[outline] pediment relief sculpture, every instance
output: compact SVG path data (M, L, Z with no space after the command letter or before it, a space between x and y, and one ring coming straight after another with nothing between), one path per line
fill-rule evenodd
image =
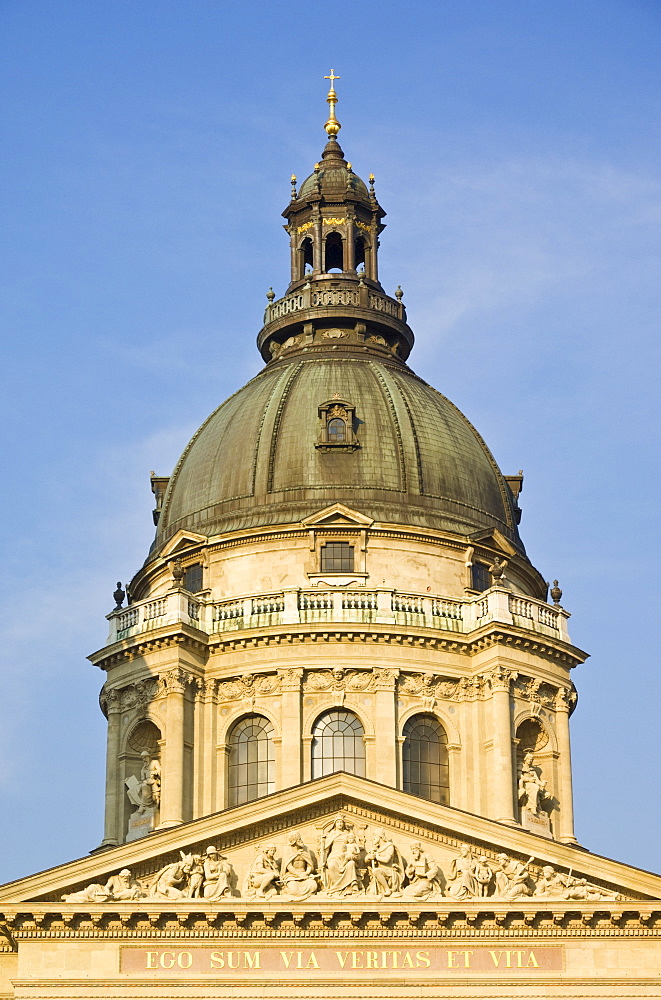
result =
M597 885L558 866L543 865L532 856L525 860L493 847L486 855L467 842L459 845L454 855L439 857L443 847L418 841L404 845L384 826L367 829L340 813L320 827L317 851L306 843L304 830L289 831L284 844L266 840L254 846L252 858L244 853L228 856L210 844L202 854L181 850L180 857L139 878L126 867L106 880L62 895L64 903L104 903L140 900L182 902L198 899L211 902L228 902L236 898L257 904L269 900L300 903L314 896L316 900L378 900L420 902L447 899L459 902L492 898L507 902L529 898L594 901L623 899L618 892Z

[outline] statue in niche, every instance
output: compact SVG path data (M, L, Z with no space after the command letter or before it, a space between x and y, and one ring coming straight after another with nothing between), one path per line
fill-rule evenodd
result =
M399 896L404 874L399 852L394 845L390 836L382 827L376 832L370 852L366 856L366 860L370 865L369 872L370 878L369 893L379 896Z
M300 833L292 831L288 836L288 844L283 854L281 865L281 880L283 888L283 894L294 900L302 900L317 892L319 887L319 876L316 870L316 863L311 853L302 841Z
M231 866L227 860L214 846L210 845L206 849L203 865L203 880L202 897L206 900L215 900L232 895L230 884L230 879L232 872ZM191 877L191 891L189 895L193 896L192 881Z
M131 871L126 868L110 877L105 885L99 884L90 884L85 889L72 893L62 895L62 901L70 903L98 903L102 902L135 900L141 898L144 894L139 883L133 880Z
M441 896L443 891L439 880L440 874L439 866L424 852L421 843L414 843L411 848L412 859L406 868L405 872L408 882L402 891L402 898L417 900L427 900L432 898L436 895Z
M155 876L149 886L149 897L155 899L175 900L189 897L190 887L190 877L195 865L194 856L180 852L181 860L164 866Z
M446 895L457 900L462 900L479 896L480 888L475 876L475 870L477 866L477 862L468 845L462 845L458 856L452 860L446 887Z
M325 890L330 895L350 895L359 892L363 887L358 868L361 850L353 830L349 828L343 816L339 814L326 832L322 832L320 846L321 868Z
M142 815L156 809L160 803L161 783L161 771L158 759L147 750L143 750L140 755L142 760L139 780L134 775L126 779L127 793L129 800L136 808L134 815Z
M280 873L280 867L276 859L276 848L273 844L258 848L258 852L252 863L244 882L244 895L249 898L264 899L277 894L281 884Z
M547 789L547 783L541 777L541 769L534 765L534 756L531 750L524 751L523 759L517 768L518 780L518 798L520 806L525 809L533 815L538 816L542 814L542 806L544 802L550 799Z
M506 855L501 853L496 856L497 865L494 871L496 888L495 895L510 900L532 895L534 887L528 867L534 859L530 857L526 863L511 859Z

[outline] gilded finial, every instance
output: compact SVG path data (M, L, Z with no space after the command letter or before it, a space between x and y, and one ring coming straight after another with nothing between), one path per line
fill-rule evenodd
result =
M296 186L297 178L295 174L291 174L291 194L292 200L295 200L297 196Z
M334 86L334 81L342 78L335 75L332 68L330 75L323 78L330 80L330 87L327 98L327 102L329 105L329 117L324 127L330 139L336 139L341 127L335 116L335 106L337 102L337 98Z

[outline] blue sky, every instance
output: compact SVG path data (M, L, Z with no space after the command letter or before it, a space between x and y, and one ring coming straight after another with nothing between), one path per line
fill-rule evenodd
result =
M574 675L580 698L572 728L577 836L590 850L659 871L658 712L661 690L654 624L661 601L658 565L658 364L661 303L661 4L639 0L444 0L345 5L168 0L106 3L5 0L0 6L2 129L1 415L3 424L2 697L0 704L0 882L82 855L101 842L105 723L96 703L103 676L85 658L104 643L115 580L130 578L146 555L152 536L149 470L168 475L189 436L215 406L261 368L254 344L269 284L279 296L286 286L289 254L280 213L287 203L290 173L305 177L322 150L329 66L343 77L337 85L342 145L360 175L373 173L389 225L382 237L381 281L389 292L401 283L417 342L411 366L457 404L482 432L505 473L525 469L522 533L531 558L547 578L560 578L574 641L592 656Z

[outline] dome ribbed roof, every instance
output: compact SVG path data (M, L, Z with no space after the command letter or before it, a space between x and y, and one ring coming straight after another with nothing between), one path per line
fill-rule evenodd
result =
M331 504L340 501L377 521L421 526L466 535L485 528L497 528L521 550L511 493L482 438L458 409L399 361L352 354L308 357L300 355L273 363L218 408L192 438L171 476L158 527L155 551L182 527L210 536L221 532L285 523L295 523ZM359 446L355 451L320 450L318 406L338 395L355 408L355 432Z

